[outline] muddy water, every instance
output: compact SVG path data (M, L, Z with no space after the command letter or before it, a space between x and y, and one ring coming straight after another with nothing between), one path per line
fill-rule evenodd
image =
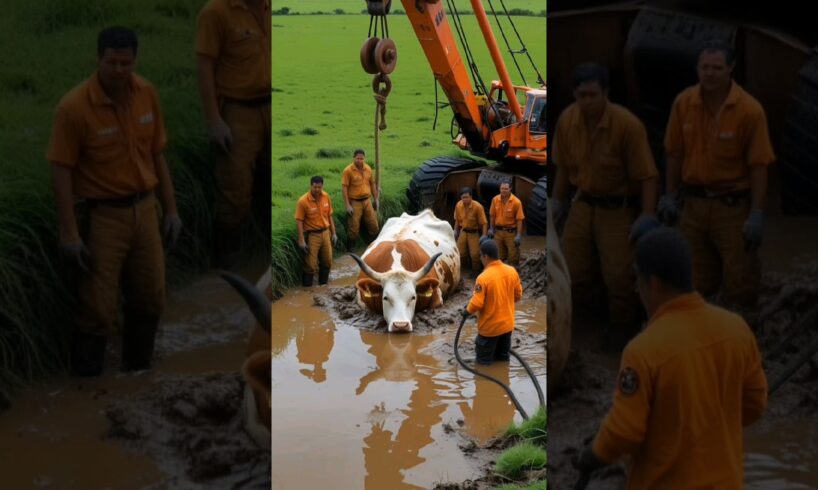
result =
M85 380L60 377L21 393L9 410L0 414L0 471L3 475L2 488L109 489L225 488L243 480L246 488L269 488L269 452L259 450L240 428L241 385L238 372L245 355L247 334L250 317L242 300L216 275L206 275L189 288L169 294L167 310L157 338L154 370L132 374L118 373L120 343L115 339L109 345L104 376ZM219 443L220 455L209 454L205 447L212 442ZM247 272L247 277L256 278L260 271Z
M447 302L440 314L441 321L426 334L391 335L338 319L339 309L325 303L318 307L314 296L326 296L336 288L350 288L358 268L347 257L336 262L328 287L292 291L273 304L272 419L272 468L273 488L288 489L362 488L371 489L430 488L436 482L461 481L478 476L481 460L468 454L469 438L484 443L512 422L522 420L500 387L456 367L452 347L456 326L449 312L464 305ZM514 348L527 359L545 387L544 333L545 300L528 296L519 303L517 320L520 331ZM514 362L497 364L486 369L491 374L509 383L527 411L533 412L538 404L536 394L523 369ZM464 328L460 346L465 358L473 357L472 339L477 332L472 320ZM377 324L377 317L362 320Z

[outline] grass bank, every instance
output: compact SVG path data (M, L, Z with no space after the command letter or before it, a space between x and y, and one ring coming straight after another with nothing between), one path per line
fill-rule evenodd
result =
M296 252L294 210L295 201L308 190L310 176L317 174L325 177L325 190L331 195L335 209L335 219L341 245L345 237L345 213L341 194L340 177L343 168L351 162L354 148L363 148L371 165L374 160L374 102L371 86L372 77L362 70L359 59L360 46L366 38L369 19L367 15L273 15L272 41L273 45L272 76L274 117L272 122L273 174L272 210L273 228L273 284L280 292L291 286L300 274L299 256ZM435 112L434 78L410 24L404 16L392 16L389 21L390 37L395 40L399 54L395 72L390 76L393 84L387 103L387 127L380 138L381 156L382 220L401 213L406 208L405 191L417 167L425 160L438 156L460 154L450 142L451 109L440 108L436 129L432 129ZM514 17L515 23L541 73L545 76L545 19L537 17ZM485 82L498 78L473 15L462 18L471 48ZM536 76L526 60L519 60L528 84L535 84ZM308 11L341 2L302 2ZM505 55L514 83L522 83L509 56ZM273 10L297 2L273 1ZM445 102L445 95L439 91L440 102ZM503 26L510 33L508 23Z
M0 78L0 192L0 342L0 398L7 397L24 382L60 371L65 365L73 292L58 256L56 218L49 166L44 157L50 132L54 107L64 94L96 70L96 37L100 29L116 23L136 29L140 41L136 71L158 87L169 137L168 158L185 229L180 243L168 259L168 277L172 284L179 284L206 266L210 240L210 207L212 199L209 158L196 86L194 44L196 15L206 0L41 0L36 2L10 0L4 3L4 14L0 20L0 45L6 46Z

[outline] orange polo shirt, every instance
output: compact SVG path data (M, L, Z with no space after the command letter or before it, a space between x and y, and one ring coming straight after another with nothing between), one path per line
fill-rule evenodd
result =
M244 100L248 100L270 95L271 82L271 13L269 0L264 1L263 13L259 19L243 0L210 0L199 12L196 45L196 54L215 59L215 83L217 96Z
M630 342L623 354L617 388L613 404L594 442L594 451L601 460L611 463L624 454L632 454L632 466L628 484L629 489L664 489L697 488L741 489L743 485L743 428L757 420L766 408L768 388L755 336L739 315L706 303L698 293L687 293L667 302L652 317L647 328Z
M456 222L460 224L461 228L475 229L482 231L482 226L487 223L486 215L483 207L480 203L473 199L468 209L465 207L462 200L457 202L455 206L454 215Z
M750 189L750 167L756 165L769 165L776 159L770 141L765 112L759 102L737 84L733 82L729 93L718 115L714 117L705 107L701 97L700 84L690 87L679 94L673 103L664 142L667 155L678 155L682 157L682 183L706 186L717 192L727 192Z
M524 215L521 201L511 193L507 202L503 204L501 195L497 194L492 200L490 208L490 214L494 219L495 227L516 227L518 220L524 220Z
M349 198L356 199L362 199L371 196L372 192L371 189L375 186L373 173L371 167L364 162L362 170L358 170L354 163L350 163L344 170L342 176L342 186L348 186L347 190Z
M483 336L488 337L498 336L512 331L514 327L515 310L514 303L520 300L522 296L522 285L518 274L515 268L505 264L498 260L494 260L488 264L476 280L473 295L467 307L469 313L479 312L478 319L478 333Z
M563 111L557 122L551 150L554 163L560 167L560 171L567 171L570 183L583 192L597 197L635 195L641 192L641 181L658 176L644 124L624 106L608 102L596 128L590 134L577 102L571 105Z
M119 198L154 189L158 183L154 156L161 153L168 144L158 97L156 90L149 82L134 74L130 83L130 98L128 111L118 111L109 97L105 94L96 73L63 96L57 107L46 156L48 162L72 168L74 194L80 198L99 199Z
M304 231L315 230L325 228L329 228L332 221L332 216L333 210L330 195L326 192L322 190L322 197L318 200L314 199L310 191L301 196L297 202L294 216L296 220L303 221L303 227Z

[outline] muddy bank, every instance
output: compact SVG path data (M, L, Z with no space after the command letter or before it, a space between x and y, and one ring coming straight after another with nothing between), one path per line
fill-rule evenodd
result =
M548 479L550 488L572 488L578 476L570 462L596 433L601 422L610 407L619 360L619 353L602 353L596 344L597 330L602 324L601 319L586 316L575 319L572 351L556 391L549 394L549 419L557 429L549 431L549 452ZM770 398L768 408L762 419L745 431L745 483L749 489L810 488L797 482L814 480L817 448L815 414L818 407L818 362L814 359L806 364ZM818 262L797 265L786 273L772 272L764 275L758 309L742 313L757 335L769 383L773 383L784 364L792 358L800 346L806 345L818 335L815 318L782 349L776 349L782 340L789 336L803 319L810 320L809 315L818 303ZM595 474L588 489L625 489L625 466L618 463ZM784 430L787 423L793 425L791 437L784 442L770 435Z
M180 489L230 488L270 489L270 452L259 447L243 429L242 418L243 383L238 373L214 373L205 375L169 377L156 381L148 388L128 398L112 401L104 412L110 424L106 437L119 441L135 452L151 456L167 477L161 488Z

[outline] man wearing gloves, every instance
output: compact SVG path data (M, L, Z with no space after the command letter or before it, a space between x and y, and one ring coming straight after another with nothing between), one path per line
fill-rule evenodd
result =
M336 229L332 215L333 211L330 195L323 190L323 178L319 176L312 176L310 183L310 191L301 196L296 204L295 217L297 228L297 244L304 254L302 281L302 285L306 287L312 286L314 275L318 273L319 285L327 284L332 260L332 249L337 241Z
M519 265L520 254L519 249L521 244L524 222L524 216L522 203L511 191L511 186L509 182L502 182L500 186L500 194L493 198L490 207L490 226L487 237L494 239L499 251L499 259L513 266Z
M721 288L723 303L733 306L750 306L756 302L760 278L760 264L757 253L762 237L762 225L767 183L767 166L775 161L763 108L755 99L732 80L732 71L735 65L733 52L730 46L720 41L712 41L705 44L699 55L697 67L699 82L678 95L672 107L665 138L667 161L667 193L659 201L659 218L669 223L679 220L679 226L692 247L695 287L702 295L711 296Z
M127 27L111 27L100 32L98 39L98 69L93 75L64 96L57 107L46 157L51 164L59 224L60 251L75 268L79 306L76 313L71 363L73 373L82 376L97 376L103 371L106 340L116 329L120 296L124 293L123 354L123 370L148 369L153 354L154 340L165 299L165 263L163 247L172 248L180 235L182 223L177 213L174 191L167 163L163 154L167 141L158 95L152 84L134 73L138 43L136 34ZM84 213L75 214L75 201L81 203Z
M371 238L377 236L379 229L377 214L377 209L379 197L379 190L375 184L374 174L370 166L365 163L365 152L361 149L355 149L353 156L353 162L346 167L342 174L342 193L346 210L348 215L347 222L347 250L352 251L357 242L362 222Z

